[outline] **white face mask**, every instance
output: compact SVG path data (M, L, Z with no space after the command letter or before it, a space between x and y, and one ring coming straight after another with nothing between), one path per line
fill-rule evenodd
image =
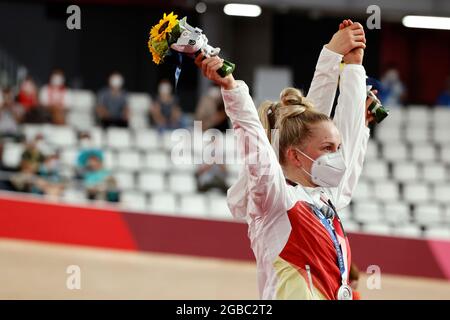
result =
M167 83L162 83L164 84L160 84L158 88L158 91L160 95L169 95L172 91L172 87L171 85Z
M110 85L112 88L119 89L122 87L123 83L123 78L120 76L112 76L110 79Z
M63 85L65 80L63 76L59 74L58 74L51 76L51 85L57 86L61 86Z
M327 153L322 155L315 160L310 157L297 148L296 150L312 161L311 174L302 168L304 172L308 174L311 178L313 183L319 186L326 187L337 187L340 183L346 171L346 167L344 159L341 151L339 150L333 153Z

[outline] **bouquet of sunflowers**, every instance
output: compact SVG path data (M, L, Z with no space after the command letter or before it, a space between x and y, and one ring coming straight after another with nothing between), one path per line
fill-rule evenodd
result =
M172 12L169 14L164 14L163 18L155 25L151 28L148 46L153 58L153 62L157 64L163 63L165 58L171 55L173 51L181 53L194 59L198 54L203 53L205 57L215 56L219 54L221 48L215 48L209 45L207 37L203 34L201 29L190 26L187 22L186 16L180 20L176 19L179 17ZM217 71L220 76L224 77L232 73L235 68L234 64L225 60L221 69Z

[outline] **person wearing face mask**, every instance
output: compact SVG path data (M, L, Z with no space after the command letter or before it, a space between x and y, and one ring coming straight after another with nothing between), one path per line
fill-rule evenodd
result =
M158 86L158 94L157 98L153 104L150 109L150 114L151 122L154 123L159 131L171 130L183 127L183 117L181 109L179 105L178 98L174 95L173 95L171 83L167 80L162 80Z
M109 84L108 88L101 90L98 95L98 104L96 108L96 115L99 123L104 128L112 126L117 127L128 127L128 100L126 92L123 88L124 80L122 75L117 72L113 72L108 79Z
M77 178L82 179L87 170L88 159L92 156L96 157L102 161L104 160L104 155L102 150L96 146L94 144L92 140L91 135L87 132L82 132L79 137L79 151L76 162L76 168Z
M68 97L67 90L65 86L65 79L63 71L59 69L55 69L51 74L50 79L48 84L41 89L40 96L40 100L42 105L50 114L52 123L58 125L65 125L65 116Z
M230 118L238 140L238 146L244 158L244 166L236 183L228 190L227 201L233 216L246 220L249 226L249 235L257 263L258 283L261 299L332 299L347 300L353 297L348 279L351 262L351 253L349 243L338 215L339 210L348 205L362 169L369 133L366 123L366 75L362 63L365 45L364 29L360 24L346 20L328 44L322 49L308 96L304 97L298 89L286 88L280 93L280 102L264 102L257 113L246 83L234 80L232 75L222 78L216 72L224 63L219 57L208 58L202 61L202 54L195 61L206 77L221 86L226 112ZM340 93L334 119L329 118L338 83ZM339 68L342 59L346 63L343 69Z

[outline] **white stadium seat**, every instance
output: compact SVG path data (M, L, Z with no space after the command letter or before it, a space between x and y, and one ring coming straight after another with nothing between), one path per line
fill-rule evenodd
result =
M172 192L179 193L195 193L197 190L196 183L195 179L192 174L180 173L172 173L169 177L169 188Z
M66 126L58 126L47 125L43 129L46 139L49 143L58 147L70 147L76 145L77 141L76 133L74 129L70 127Z
M444 144L450 144L450 126L448 125L450 122L449 122L444 126L434 126L432 129L432 136L433 140L435 143Z
M443 183L441 184L435 184L433 188L433 197L432 195L433 200L439 203L448 204L450 204L450 184L448 183Z
M157 149L160 148L161 144L160 137L159 133L155 130L149 129L142 129L138 130L135 130L135 146L139 149L144 151Z
M86 90L71 90L70 96L71 94L71 96L69 108L73 110L76 110L77 112L88 113L92 112L95 105L96 98L94 93L90 91Z
M156 151L150 151L146 153L144 162L143 167L154 170L161 171L168 171L172 168L172 163L170 157L166 151L158 151L154 150Z
M135 181L134 174L129 172L120 171L114 173L114 176L117 182L118 188L121 190L130 190L135 188Z
M179 210L181 214L194 217L206 217L207 213L207 200L205 195L199 194L192 194L188 195L182 195L180 199L180 205Z
M424 163L422 169L422 177L424 181L433 182L442 182L448 180L448 174L447 169L444 164L436 163Z
M432 195L431 192L430 188L427 184L414 182L413 183L409 183L404 185L403 192L403 199L409 203L424 203L430 200Z
M112 170L117 167L117 156L115 152L111 150L107 150L103 152L104 156L104 168Z
M416 126L427 126L430 118L430 110L428 106L420 105L411 105L407 107L406 112L406 123L415 125Z
M84 190L73 188L66 188L64 191L62 198L63 198L63 201L70 203L84 203L88 202Z
M361 179L358 183L353 193L352 198L356 201L360 201L372 198L373 194L372 184L370 182Z
M356 221L365 223L378 222L383 220L383 215L380 203L367 201L363 201L361 202L357 202L353 203L353 216Z
M377 128L376 132L376 136L377 140L383 143L392 142L400 142L402 139L403 135L403 131L401 126L399 125L388 126L382 125L386 122L386 123L390 122L391 118L389 116L389 121L386 121L381 123Z
M374 183L373 190L373 194L369 197L374 198L379 200L388 201L394 201L399 199L400 198L399 193L399 188L398 184L394 181L390 180L386 180L384 181L375 181Z
M128 93L128 103L131 112L135 112L140 114L144 114L148 113L151 103L151 96L145 93Z
M405 128L405 140L410 143L425 142L429 141L430 136L429 131L427 126L418 126L415 124L408 124Z
M134 171L138 171L143 167L142 158L140 152L132 150L120 150L117 154L117 160L116 167L121 169Z
M77 130L86 131L88 131L94 124L93 114L73 110L68 112L66 119L67 124Z
M166 193L152 193L150 199L150 203L147 209L155 213L178 214L177 198L175 194L164 192Z
M104 133L102 129L98 127L92 127L89 132L92 142L93 146L97 147L101 147L103 146L105 142L105 138Z
M367 223L363 225L362 230L366 233L368 233L378 235L391 235L392 233L392 227L385 223L381 223L377 222L379 223Z
M166 190L166 181L165 177L163 173L155 172L143 172L138 175L138 180L137 178L138 184L138 189L139 189L146 192L161 192L165 190Z
M78 158L79 150L76 148L66 148L62 150L60 156L61 163L68 166L76 166L77 158Z
M129 148L132 146L131 143L131 135L129 130L128 129L116 128L109 128L106 132L106 143L108 147L117 149L124 148Z
M22 127L23 132L27 141L32 141L38 133L43 134L44 129L44 125L38 124L24 124Z
M450 164L450 144L446 144L441 146L441 151L440 160L446 164Z
M365 178L376 180L384 180L388 178L389 173L387 163L382 160L375 160L369 161L369 160L365 162L362 173Z
M442 107L436 106L433 111L432 114L432 122L435 127L447 127L448 129L448 125L450 122L450 108L446 107Z
M393 164L393 177L398 181L405 182L409 182L416 181L419 177L419 172L418 168L416 164L411 162L397 162Z
M233 217L231 213L227 203L227 199L225 195L211 194L208 198L209 205L207 214L210 216L219 218L224 219L233 219Z
M371 138L368 142L366 154L365 159L377 159L379 156L378 149L378 145L376 141L372 139Z
M147 197L144 193L136 191L125 191L121 193L121 203L123 207L128 208L134 210L138 210L143 211L147 209Z
M415 206L414 213L415 221L422 225L438 225L443 222L443 211L441 206L436 204L427 203L425 204L419 204Z
M449 240L450 238L450 226L431 226L426 228L424 232L424 236L427 238L441 240Z
M404 160L408 159L409 155L408 148L406 144L397 142L388 142L383 145L383 155L384 159L391 161L397 161Z
M17 168L20 164L21 158L24 151L24 145L17 143L10 142L6 142L3 148L2 161L4 166L8 168Z
M411 156L412 160L419 162L434 162L437 158L436 148L431 144L413 144L412 149Z
M395 202L386 202L384 205L384 216L386 220L387 221L393 225L401 225L406 223L410 221L411 217L410 213L410 209L409 205L403 202L397 201Z
M393 228L393 234L397 236L403 237L407 237L418 238L422 237L422 231L421 227L415 224L407 224L403 225L400 225Z

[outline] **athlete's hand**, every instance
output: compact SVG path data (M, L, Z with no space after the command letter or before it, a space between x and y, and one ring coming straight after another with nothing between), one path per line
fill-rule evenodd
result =
M234 78L231 74L225 77L221 77L217 72L223 65L224 60L217 56L212 57L204 59L204 54L200 54L195 58L195 63L201 70L204 76L226 90L230 90L238 86Z

